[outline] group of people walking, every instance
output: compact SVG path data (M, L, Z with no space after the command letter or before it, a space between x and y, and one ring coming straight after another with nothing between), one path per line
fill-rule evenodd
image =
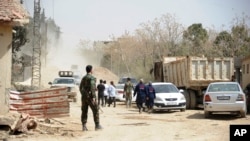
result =
M153 87L151 82L147 85L144 84L143 79L140 79L139 83L134 87L132 83L130 82L130 78L127 78L127 82L125 83L124 90L126 102L126 108L131 107L132 99L132 95L134 96L136 96L136 103L140 113L141 113L143 109L144 112L147 106L149 114L151 112L154 104L154 99L156 98L155 91L154 87ZM132 90L134 90L134 93L132 94Z
M98 105L104 107L106 107L107 104L109 108L112 103L114 108L116 105L115 96L116 98L116 91L115 86L113 81L110 81L110 85L107 84L105 80L100 79L100 81L98 85L97 84L98 98Z
M82 104L81 108L82 112L81 116L82 128L83 131L88 131L86 124L87 123L88 115L88 107L90 107L93 113L93 116L95 124L95 130L100 130L104 128L100 125L99 110L101 104L104 108L107 104L109 108L112 103L113 103L113 107L116 107L116 91L115 86L113 81L110 81L110 85L106 84L106 80L100 80L100 82L96 87L96 78L92 75L93 71L93 67L91 65L87 65L86 68L86 74L82 79L79 88L81 95L81 100ZM146 85L143 83L143 79L140 79L140 82L134 87L132 83L130 82L130 78L127 78L127 81L124 88L124 95L126 99L126 104L127 108L131 107L132 101L132 95L136 97L136 103L140 114L144 108L144 103L148 108L150 110L151 110L154 103L155 95L155 91L151 84ZM96 96L96 89L98 92L98 96ZM134 90L134 93L132 94L132 90Z

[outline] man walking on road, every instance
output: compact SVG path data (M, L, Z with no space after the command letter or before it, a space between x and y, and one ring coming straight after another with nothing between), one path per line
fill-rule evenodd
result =
M89 105L92 110L95 124L95 130L99 130L102 129L101 124L100 126L99 115L99 110L98 105L96 100L96 96L95 92L96 88L96 79L93 75L92 77L92 71L93 67L91 65L87 65L86 67L86 71L87 73L82 79L80 84L79 89L81 93L81 98L82 106L81 108L82 112L81 119L82 125L82 129L83 131L87 131L88 130L86 126L88 115L88 107Z
M130 80L129 76L127 79L127 83L126 81L124 88L124 92L126 101L126 108L129 108L127 107L131 108L132 100L132 90L134 90L134 86L133 85L130 81Z
M100 83L97 85L98 95L98 103L99 107L101 102L102 108L104 105L104 93L105 87L103 83L103 81L104 80L100 79Z

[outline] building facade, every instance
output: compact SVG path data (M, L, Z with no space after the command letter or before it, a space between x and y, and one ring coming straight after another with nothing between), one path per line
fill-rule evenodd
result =
M242 73L242 88L244 89L247 85L248 84L250 83L250 56L247 56L249 57L244 57L246 58L242 59L242 71L241 69Z
M12 36L13 32L14 32L12 28L15 26L22 26L28 23L29 21L29 16L27 12L22 6L20 2L20 0L0 0L0 108L0 115L8 112L8 91L11 87L11 70L12 50Z

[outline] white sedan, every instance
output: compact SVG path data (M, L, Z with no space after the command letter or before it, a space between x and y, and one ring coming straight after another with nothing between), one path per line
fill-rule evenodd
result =
M179 110L183 112L186 110L186 100L183 94L181 92L184 90L178 90L178 89L174 84L165 82L156 82L152 83L152 85L155 89L156 95L156 99L155 97L153 111L160 110Z
M208 118L211 114L216 113L225 113L225 112L230 114L234 113L238 114L242 117L246 117L246 97L240 85L236 82L217 82L213 83L210 83L204 95L203 101L204 105L204 112L205 118Z

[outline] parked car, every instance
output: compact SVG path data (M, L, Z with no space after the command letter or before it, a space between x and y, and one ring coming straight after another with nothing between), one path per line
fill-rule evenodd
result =
M247 112L246 105L246 97L241 87L238 82L213 82L215 83L210 83L204 95L203 101L204 105L204 112L205 118L209 118L211 114L216 113L227 113L231 114L235 113L240 115L242 117L246 117L246 110Z
M81 79L82 79L80 75L73 75L73 76L75 79L76 85L80 85Z
M50 88L62 87L66 87L68 88L67 90L68 96L70 101L76 102L77 100L77 92L79 91L75 78L74 79L72 71L59 71L59 77L55 78L54 78L53 82L49 82Z
M124 92L124 88L125 84L117 84L116 87L116 100L119 101L125 101L125 97L123 97ZM132 95L132 102L135 102L136 98L136 95L134 98ZM133 96L133 92L132 90L132 94Z
M155 97L153 111L164 110L179 110L182 112L184 112L186 109L186 100L184 96L181 92L183 92L183 90L179 90L174 84L166 82L153 82L152 85L155 89L156 95L156 99Z
M118 84L124 84L128 81L127 80L128 77L123 77L119 79ZM136 86L138 82L136 78L129 77L130 78L130 82L134 85L134 88Z

